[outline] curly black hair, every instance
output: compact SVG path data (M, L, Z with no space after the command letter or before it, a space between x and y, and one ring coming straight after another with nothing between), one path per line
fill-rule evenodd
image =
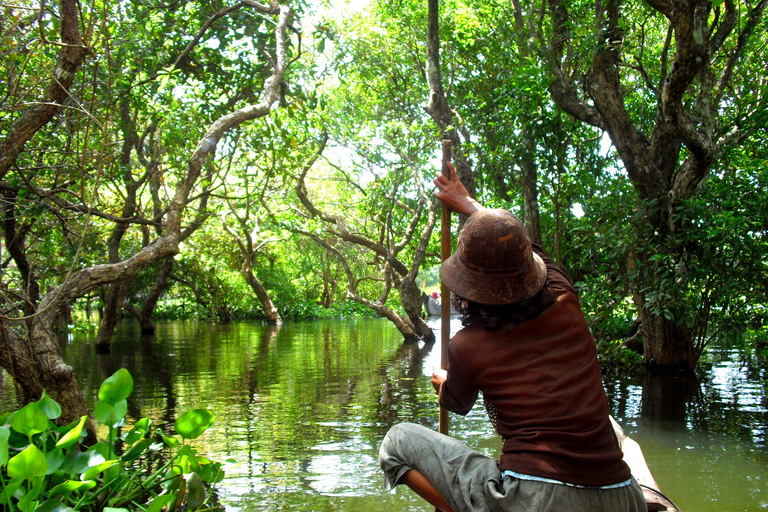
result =
M511 304L495 305L482 304L465 299L453 294L453 304L460 317L463 326L481 325L489 330L497 330L503 327L517 325L535 318L548 308L555 303L556 299L549 289L549 282L547 281L540 291L532 297L523 301Z

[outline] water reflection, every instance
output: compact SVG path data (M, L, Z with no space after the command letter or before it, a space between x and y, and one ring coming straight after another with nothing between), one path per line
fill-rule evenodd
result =
M63 342L64 359L74 367L91 404L102 380L121 367L129 368L137 383L128 407L131 418L149 416L157 424L171 424L181 412L202 406L216 413L215 426L197 441L200 448L225 465L227 476L219 491L227 510L390 511L432 511L409 492L385 493L377 462L377 448L386 431L396 422L411 421L437 429L437 406L428 375L439 365L439 351L423 345L404 345L398 332L384 319L286 323L279 327L250 323L220 325L192 322L159 323L155 336L142 336L136 324L122 324L110 354L95 354L90 336L79 334ZM768 448L766 440L768 380L765 353L730 344L711 350L696 376L630 379L622 376L607 377L605 383L613 414L642 446L658 484L686 511L707 512L768 510ZM480 406L465 417L451 416L451 433L476 449L494 457L500 445ZM12 407L14 392L7 375L0 383L0 406Z

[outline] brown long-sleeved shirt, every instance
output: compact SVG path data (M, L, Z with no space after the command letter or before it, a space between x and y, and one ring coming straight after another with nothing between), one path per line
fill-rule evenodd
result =
M493 331L477 326L464 328L453 337L450 344L448 375L440 390L440 401L443 406L459 414L468 414L481 391L490 418L504 442L499 468L584 486L603 486L623 482L630 478L630 470L622 460L622 453L609 419L609 408L602 384L595 344L582 313L575 290L567 275L557 268L539 247L533 246L547 265L550 288L557 301L531 321Z

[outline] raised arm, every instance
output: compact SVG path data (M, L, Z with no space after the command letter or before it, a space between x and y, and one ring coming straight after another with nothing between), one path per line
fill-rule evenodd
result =
M455 169L451 163L447 163L451 175L450 179L440 172L437 173L433 182L438 189L435 193L435 197L447 205L453 211L468 216L477 211L484 210L483 206L470 196L468 192L457 176Z

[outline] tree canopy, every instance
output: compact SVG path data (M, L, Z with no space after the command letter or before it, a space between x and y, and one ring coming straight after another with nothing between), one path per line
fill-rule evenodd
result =
M485 205L508 208L520 216L531 233L575 279L595 334L600 340L643 339L646 363L661 368L694 368L706 344L723 329L765 326L768 237L766 155L765 2L691 0L679 2L444 1L372 0L368 3L274 2L82 2L63 0L53 4L26 1L4 6L0 36L0 193L2 197L2 364L33 398L47 388L70 389L71 397L54 396L73 415L84 408L73 377L57 356L54 331L71 323L72 309L100 309L98 345L107 347L119 318L132 314L151 332L154 318L196 316L218 321L261 318L274 323L293 318L374 314L392 320L407 341L435 340L423 317L422 296L436 289L435 269L439 262L436 204L430 193L442 137L452 138L460 177Z

